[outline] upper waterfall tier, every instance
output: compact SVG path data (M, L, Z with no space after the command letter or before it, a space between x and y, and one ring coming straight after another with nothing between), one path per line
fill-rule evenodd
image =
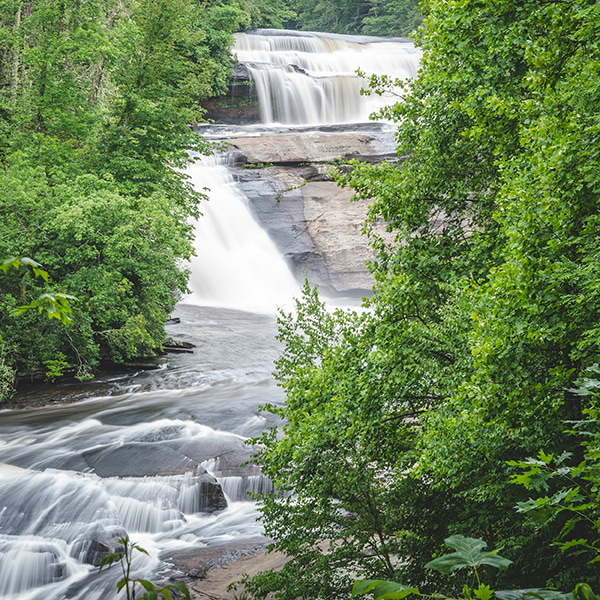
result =
M367 87L367 81L356 74L358 68L367 75L378 74L400 79L416 77L421 53L410 40L398 38L393 39L275 30L256 30L237 34L234 51L239 61L246 65L255 84L263 123L310 125L361 122L367 121L370 114L393 100L385 97L361 95L360 90Z

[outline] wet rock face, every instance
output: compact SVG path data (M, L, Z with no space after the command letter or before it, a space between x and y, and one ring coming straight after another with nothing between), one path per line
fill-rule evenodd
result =
M275 137L270 135L265 135L241 137L230 140L231 144L246 155L248 164L270 163L284 165L296 165L304 163L315 164L343 160L350 156L356 157L377 155L376 151L371 145L372 137L363 133L315 132L308 132L280 134Z
M228 86L227 92L221 96L204 101L202 105L206 112L203 116L205 120L217 123L224 123L241 125L260 122L260 111L254 83L250 79L247 67L239 62L234 69L232 82Z
M389 148L380 142L377 136L364 131L344 133L332 127L332 131L314 131L272 135L248 136L229 139L235 161L235 177L249 200L256 217L290 263L300 281L305 275L330 295L367 295L374 283L366 263L374 259L374 254L362 232L368 208L365 202L351 202L352 190L339 188L328 171L333 168L347 168L343 163L351 158L371 162L390 158Z
M105 529L97 526L85 533L73 544L72 555L77 558L80 562L95 566L99 566L105 557L116 552L124 552L124 547L119 540L126 537L127 533L124 529L115 527L116 528Z
M148 442L136 442L117 446L113 445L84 453L83 456L92 469L94 473L103 478L114 477L128 477L165 476L185 473L194 469L198 464L181 453L165 444Z
M180 579L183 574L184 579L202 579L206 577L208 571L225 564L234 562L245 556L256 554L265 550L270 540L262 537L258 537L240 541L235 541L212 547L193 548L182 550L172 550L163 554L160 558L166 568L163 574Z
M168 443L149 440L144 442L133 442L117 446L109 446L85 453L85 458L97 476L104 478L122 478L132 480L150 477L162 479L170 486L178 489L185 481L179 476L184 476L188 479L185 483L188 487L193 486L191 503L184 512L204 512L211 513L227 508L227 501L220 483L211 475L183 450L171 447Z

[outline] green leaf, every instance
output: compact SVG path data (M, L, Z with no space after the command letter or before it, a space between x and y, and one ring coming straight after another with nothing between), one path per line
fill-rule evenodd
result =
M411 594L419 594L418 588L408 587L396 582L381 580L356 580L353 586L352 596L364 594L372 591L375 600L400 600Z
M373 591L374 599L377 600L400 600L411 594L419 594L418 588L408 587L401 584L389 581L384 581L375 587Z
M483 548L487 545L484 541L473 538L467 538L461 535L455 535L446 539L445 543L456 550L456 552L437 558L427 563L424 567L434 569L444 574L446 574L461 568L472 568L484 564L504 570L513 562L508 559L498 556L497 551L487 552L483 552Z
M110 568L113 563L121 561L124 556L122 552L116 552L105 556L101 559L99 571L100 571L105 567Z
M136 549L135 550L148 556L149 556L149 553L142 547L134 543L133 545L132 543L132 549Z
M598 600L598 596L594 593L592 589L588 584L584 583L578 583L575 587L573 594L576 600Z
M378 585L384 582L384 580L356 580L353 585L351 596L352 597L370 592L373 589Z
M183 593L185 597L187 600L191 600L191 596L189 591L186 585L182 583L172 583L174 584L169 584L169 586L168 587L176 589L182 593Z
M156 585L151 582L147 580L141 579L136 579L135 581L139 583L145 589L149 591L153 591L153 592L157 590Z
M530 589L509 590L497 591L494 593L499 600L574 600L574 595L554 590L536 588L532 588Z
M41 277L47 284L49 281L49 274L43 269L34 266L32 269L36 277Z
M7 259L0 263L0 270L4 271L5 273L7 272L12 268L18 268L20 264L20 260L16 257L12 257L12 258Z
M480 584L480 586L473 592L474 596L480 600L490 600L494 593L488 585Z

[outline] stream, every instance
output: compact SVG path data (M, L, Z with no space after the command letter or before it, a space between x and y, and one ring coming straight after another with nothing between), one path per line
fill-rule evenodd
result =
M210 200L202 207L203 217L196 226L198 255L191 264L191 294L178 304L166 334L195 345L192 353L171 354L158 360L158 368L108 376L87 387L55 386L51 395L75 400L68 402L46 402L38 396L33 407L0 409L0 600L110 599L118 597L115 586L120 574L116 567L98 574L97 562L104 548L116 548L116 538L126 534L149 553L136 553L133 566L135 574L155 581L168 566L169 552L216 547L228 543L259 539L262 534L255 505L246 492L268 490L270 483L251 465L240 467L252 452L243 442L276 423L274 417L259 411L259 405L284 403L284 396L272 377L273 363L280 349L275 339L277 306L288 306L299 293L299 283L279 251L253 217L251 206L232 176L225 155L197 161L188 172L197 188L210 188ZM248 126L215 125L202 132L215 140L236 133L365 122L368 114L386 100L359 96L364 81L355 75L355 68L404 78L415 76L419 57L410 41L272 31L237 34L237 53L255 81L260 101L262 123Z

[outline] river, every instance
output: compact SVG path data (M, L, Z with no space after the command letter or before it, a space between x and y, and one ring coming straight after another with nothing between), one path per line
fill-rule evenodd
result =
M90 392L67 386L56 387L52 396L63 393L75 402L38 402L35 407L0 410L0 600L108 599L117 597L115 583L120 573L114 568L99 575L94 552L126 533L149 553L135 555L134 572L150 579L158 577L166 556L173 550L206 548L262 536L255 505L245 491L266 489L269 484L252 466L239 467L250 454L243 441L275 423L272 417L259 411L258 405L285 401L271 374L279 348L275 339L277 306L288 305L300 288L287 263L253 217L251 208L228 170L224 157L200 161L190 168L189 174L198 189L210 188L210 197L197 228L198 257L192 262L191 295L176 307L174 315L180 322L168 324L167 334L195 345L192 353L171 354L158 361L158 369L105 377ZM377 105L357 92L364 83L354 73L355 68L405 77L415 76L418 57L411 43L327 35L264 31L238 35L237 55L248 66L260 94L262 122L254 128L307 127L321 124L361 122ZM215 138L251 128L212 127L204 133ZM226 506L214 497L211 476L215 476L225 494Z

